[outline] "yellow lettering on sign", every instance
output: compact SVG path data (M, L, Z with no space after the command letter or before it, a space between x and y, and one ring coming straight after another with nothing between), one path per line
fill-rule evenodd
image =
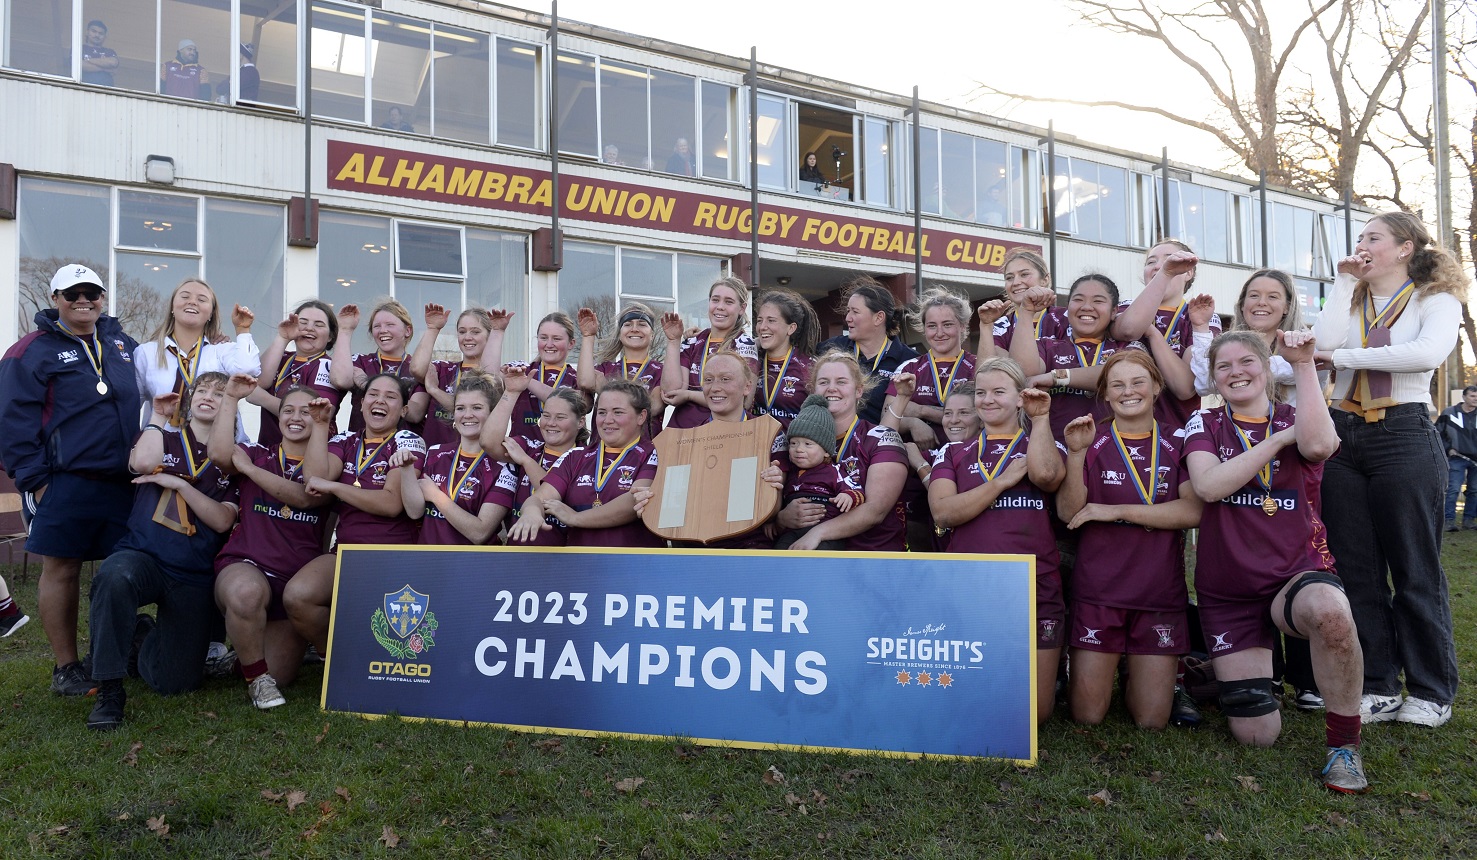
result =
M383 186L388 185L389 180L380 173L385 161L384 156L375 156L370 168L369 174L364 181L368 184Z
M348 159L335 177L335 182L349 181L360 183L364 183L364 153L355 152Z
M489 171L484 175L482 186L478 196L483 199L497 201L503 197L506 185L506 175L498 172Z
M424 166L424 162L418 161L412 163L404 159L398 159L391 181L391 187L400 188L403 180L407 189L414 189L419 179L420 174Z
M483 170L473 170L469 171L461 167L455 167L446 188L446 192L453 195L471 197L476 195L483 174Z
M421 191L433 191L437 193L443 193L445 189L445 166L440 163L434 163L425 177L420 183L416 190Z
M715 228L715 217L718 209L717 205L710 202L700 202L697 207L693 221L693 227L705 227L711 229Z

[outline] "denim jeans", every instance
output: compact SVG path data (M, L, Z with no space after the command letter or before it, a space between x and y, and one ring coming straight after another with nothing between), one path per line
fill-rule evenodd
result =
M1448 479L1445 502L1445 520L1453 522L1457 519L1456 501L1466 485L1464 518L1467 524L1477 523L1477 461L1461 457L1448 457Z
M157 603L157 626L142 643L138 663L140 676L155 692L165 695L187 692L200 687L213 620L219 616L211 585L203 577L199 585L182 582L166 574L151 555L133 550L119 550L100 563L91 587L89 618L92 642L93 676L96 681L124 678L139 607Z
M1453 702L1458 678L1447 580L1441 565L1440 551L1443 533L1442 504L1448 472L1444 447L1422 404L1402 404L1387 411L1385 420L1367 424L1360 415L1331 410L1341 443L1337 454L1326 462L1322 486L1322 506L1331 549L1351 607L1364 657L1364 693L1394 696L1400 692L1402 670L1408 694L1443 705Z

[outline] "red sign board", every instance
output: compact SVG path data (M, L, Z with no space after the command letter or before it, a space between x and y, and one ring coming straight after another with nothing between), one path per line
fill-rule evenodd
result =
M546 171L332 140L328 142L328 185L331 189L545 215L552 214L553 177ZM561 177L561 218L673 231L681 234L745 240L751 236L754 220L747 201L638 184L567 176ZM900 261L913 261L917 240L910 225L762 204L757 222L760 240L769 244ZM1017 246L1040 252L1040 246L1006 239L926 228L922 232L922 257L928 265L1000 273L1006 253Z

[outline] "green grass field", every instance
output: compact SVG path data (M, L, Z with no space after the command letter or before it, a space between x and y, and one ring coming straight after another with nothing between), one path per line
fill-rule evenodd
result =
M130 680L127 724L114 734L94 734L83 725L92 700L64 700L47 692L51 664L39 621L0 643L0 857L559 857L878 857L1222 858L1477 857L1477 697L1463 687L1452 722L1437 731L1392 723L1367 728L1363 750L1374 791L1359 798L1330 794L1315 779L1323 760L1323 717L1285 710L1284 737L1269 751L1238 748L1215 712L1198 731L1139 732L1118 709L1104 726L1083 730L1057 716L1041 732L1039 766L697 747L680 739L657 741L541 736L491 729L326 715L317 708L321 669L310 669L286 693L290 704L267 713L254 712L240 683L212 682L199 694L163 700ZM1470 682L1477 667L1477 532L1449 539L1444 557L1451 582L1462 678ZM28 583L6 568L10 588L34 617L35 565Z

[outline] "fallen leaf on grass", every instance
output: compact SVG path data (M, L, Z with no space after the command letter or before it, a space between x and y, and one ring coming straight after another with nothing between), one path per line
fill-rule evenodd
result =
M818 807L824 807L828 799L828 796L818 790L813 789L811 793L812 799Z
M641 777L630 777L618 781L613 785L616 791L627 794L634 793L646 780Z
M1106 788L1088 796L1092 802L1105 806L1111 806L1114 802L1113 797L1110 791Z
M383 827L382 835L378 841L383 843L387 849L392 849L398 846L400 838L388 824Z
M1326 819L1329 823L1340 826L1347 826L1351 824L1351 821L1337 812L1331 811L1327 813Z
M472 763L468 763L464 770L464 775L472 775L474 771L474 766Z
M212 736L204 741L203 745L208 747L213 745L217 740L217 736Z
M328 733L330 728L330 723L325 722L322 731L315 738L314 742L317 744L322 742Z
M149 830L161 838L167 837L170 831L170 827L165 821L165 815L160 816L147 819L146 823Z
M320 801L319 807L321 814L325 816L332 816L334 812L331 801Z
M289 812L293 812L296 808L306 802L307 798L305 792L300 790L295 790L288 793L286 797L287 808Z
M136 766L138 762L138 753L143 747L142 741L135 741L130 747L129 751L121 760L123 764L130 766Z
M119 821L125 821L130 820L131 816L129 812L124 812L116 816L114 820Z
M867 771L859 769L854 769L843 772L840 776L841 781L848 784L854 783L860 779L869 778L873 775Z
M1418 792L1403 792L1405 795L1421 801L1427 801L1431 800L1431 796L1428 791L1422 791Z
M1413 816L1419 814L1415 809L1403 807L1398 810L1398 813L1402 816Z
M784 798L786 805L793 806L802 802L801 798L791 792L787 792Z
M202 715L207 718L212 719L217 719L218 717L217 713L213 711L205 711Z
M70 825L63 824L51 828L46 831L46 835L51 836L61 836L67 834L71 829Z
M695 814L685 812L680 814L680 818L685 821L690 821L697 817Z
M562 739L555 737L533 742L532 746L541 751L548 753L555 753L562 752Z
M516 776L519 772L517 768L509 768L498 771L498 776Z
M278 792L274 792L270 790L261 790L261 797L269 801L276 802L282 800L284 796L283 793Z
M1164 778L1164 774L1160 771L1157 770L1150 773L1146 778L1149 783L1154 784L1161 782Z
M1256 778L1252 776L1246 776L1236 775L1235 779L1241 788L1254 792L1260 792L1264 790Z
M830 831L826 831L817 834L816 838L818 842L824 842L831 837Z
M1227 842L1228 838L1219 827L1212 833L1204 834L1205 841L1210 843L1219 842Z
M580 789L579 792L580 796L588 799L593 797L593 792L588 789Z
M785 775L780 771L774 765L770 765L764 773L762 777L765 784L774 785L780 785L785 784L786 780Z
M334 794L342 799L346 803L350 803L350 793L345 787L336 787L334 793Z

